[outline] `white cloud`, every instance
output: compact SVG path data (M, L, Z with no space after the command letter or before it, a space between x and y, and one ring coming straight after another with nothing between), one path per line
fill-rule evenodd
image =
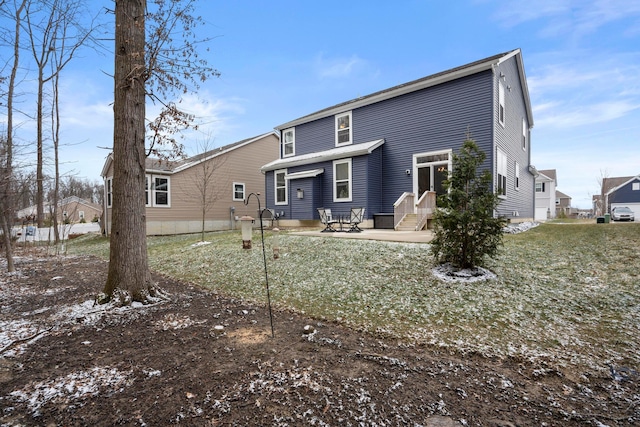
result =
M353 54L350 58L326 58L322 52L315 57L314 66L316 74L321 78L337 78L348 77L363 70L366 66L366 61Z
M533 3L528 0L512 0L506 5L502 2L495 2L497 10L494 15L494 19L502 26L510 28L533 21L541 21L539 35L543 37L557 37L563 35L570 35L576 37L580 37L594 32L599 28L609 23L640 15L640 0L620 0L613 2L609 0L538 0ZM628 32L632 34L638 29L634 23L620 28L620 32Z

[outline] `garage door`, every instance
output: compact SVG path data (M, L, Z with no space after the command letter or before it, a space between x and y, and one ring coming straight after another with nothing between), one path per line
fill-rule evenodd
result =
M535 212L535 221L546 221L547 219L547 215L548 209L545 207L536 207Z

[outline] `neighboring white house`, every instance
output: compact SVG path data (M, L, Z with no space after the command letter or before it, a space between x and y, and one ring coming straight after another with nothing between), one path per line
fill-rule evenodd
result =
M556 197L557 177L555 168L550 170L539 170L538 175L535 180L535 221L544 221L548 219L552 219L556 217Z

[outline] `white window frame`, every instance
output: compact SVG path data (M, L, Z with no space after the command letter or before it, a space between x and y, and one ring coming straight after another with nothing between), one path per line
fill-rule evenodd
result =
M519 188L520 172L520 167L518 161L514 162L515 171L515 175L514 186L515 190L519 191L520 187Z
M286 179L287 169L283 169L274 171L274 201L275 205L288 205L288 180ZM284 201L278 201L278 188L284 188ZM283 175L284 186L278 186L278 177L279 173Z
M337 203L340 202L351 202L352 200L353 187L352 172L352 158L347 159L333 160L333 201ZM348 168L348 178L338 181L336 171L338 166L343 164L347 164ZM338 184L344 183L345 181L348 185L348 193L347 197L338 197L338 193L337 188Z
M632 183L632 191L636 191L640 190L640 183L636 182L637 183Z
M353 143L353 129L352 110L347 112L338 114L335 115L335 146L337 147L342 146L349 145ZM348 141L344 142L339 142L339 132L346 130L344 129L339 129L339 119L346 116L348 117L349 124L348 131L349 137Z
M107 208L111 208L112 207L113 197L113 178L111 177L106 179L106 196Z
M545 191L545 183L543 182L536 182L535 185L535 192L538 193L544 193Z
M233 182L232 187L232 197L233 201L244 201L246 193L246 187L244 183L237 182ZM241 193L242 191L242 197L240 198L236 197L236 186L240 186L242 188Z
M295 156L295 128L289 128L282 131L282 158L288 157ZM287 133L291 133L291 140L290 142L286 142L286 135ZM287 145L291 147L291 153L286 154L286 149Z
M500 198L507 198L507 180L508 172L507 159L507 155L502 150L498 148L497 151L497 165L496 172L497 180L496 191Z
M151 204L153 207L166 208L171 208L171 196L170 187L171 189L170 177L166 175L151 175ZM160 191L156 189L156 179L167 179L167 190L160 190ZM159 193L167 193L167 204L158 204L156 201L156 195Z
M85 218L85 212L81 210L82 211L78 211L78 216L80 221Z
M145 206L148 207L152 206L151 199L151 194L152 180L151 175L146 175L145 178Z
M499 81L499 99L498 120L499 122L502 127L505 127L506 121L506 113L505 96L505 92L503 84Z
M523 118L522 121L522 147L523 151L526 151L527 147L527 127L528 129L527 123L525 118Z

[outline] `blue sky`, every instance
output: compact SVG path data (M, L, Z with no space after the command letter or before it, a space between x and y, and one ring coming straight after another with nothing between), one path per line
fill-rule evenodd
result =
M539 169L557 169L558 189L572 197L574 207L590 208L591 195L599 193L598 178L602 176L632 176L640 174L640 0L548 0L524 1L468 0L444 2L435 0L381 2L325 0L321 1L199 1L197 8L206 21L201 37L212 37L208 51L200 53L223 74L205 83L196 95L185 97L183 108L196 115L202 126L183 141L194 155L198 143L210 138L215 147L271 131L275 126L323 108L405 82L517 48L522 49L534 115L532 138L532 164ZM112 143L112 115L113 83L107 74L113 70L113 57L86 52L66 69L62 81L63 137L68 145L62 151L63 170L97 181L105 158ZM109 0L92 1L97 12L99 4L112 4Z

